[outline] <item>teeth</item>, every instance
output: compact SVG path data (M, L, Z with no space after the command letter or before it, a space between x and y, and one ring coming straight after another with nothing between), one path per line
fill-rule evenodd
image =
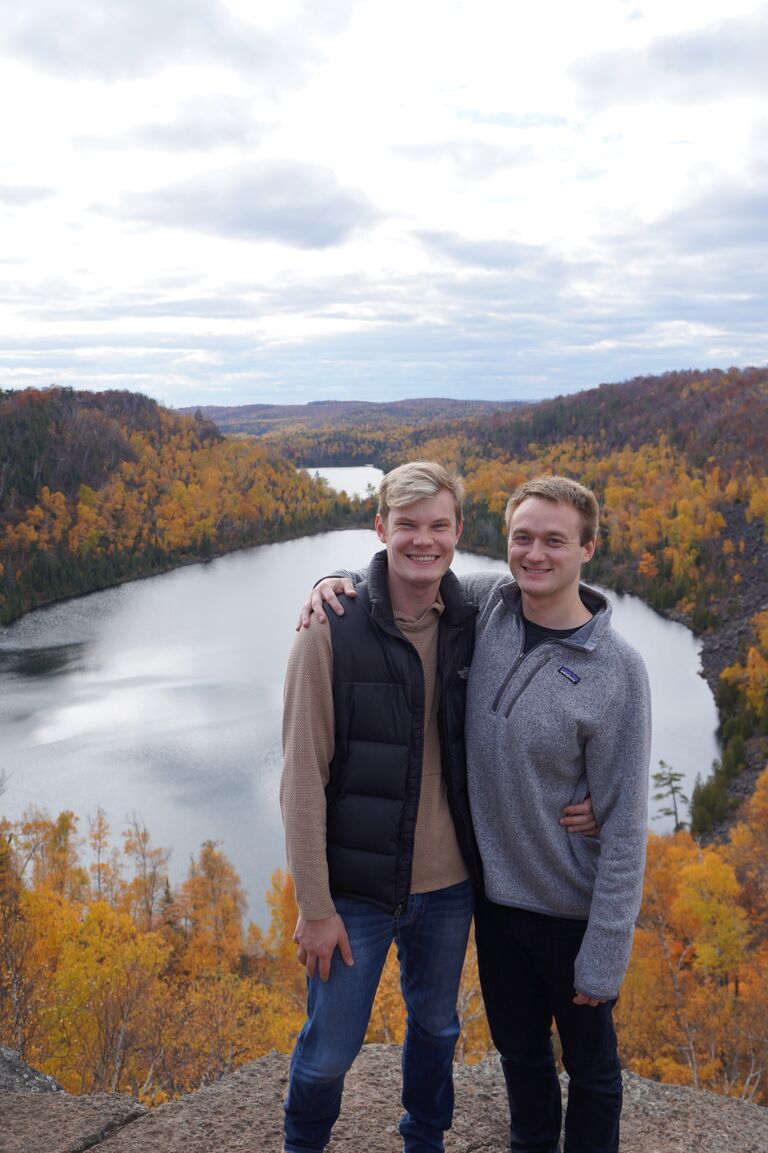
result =
M430 563L438 559L436 556L417 555L409 557L411 560L418 563Z

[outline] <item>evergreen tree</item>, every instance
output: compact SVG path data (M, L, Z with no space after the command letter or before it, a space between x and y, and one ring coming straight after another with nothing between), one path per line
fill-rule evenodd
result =
M684 774L675 770L662 759L659 759L659 770L652 774L653 783L657 791L653 794L653 801L668 801L665 807L660 809L654 816L654 820L670 816L674 821L674 833L682 830L688 822L682 819L681 812L681 807L690 805L689 799L682 791L681 783L684 779Z

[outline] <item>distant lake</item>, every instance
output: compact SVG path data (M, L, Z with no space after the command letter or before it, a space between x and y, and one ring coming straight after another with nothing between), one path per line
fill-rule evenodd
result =
M316 466L307 466L306 471L313 475L318 474L328 481L329 485L337 491L346 491L348 496L367 497L369 488L376 490L383 474L381 470L372 466L336 467Z
M69 808L81 817L81 833L88 832L85 818L100 806L108 813L115 841L134 812L146 823L154 844L172 849L172 880L179 881L204 840L218 841L237 869L249 894L251 918L266 923L264 896L273 869L285 863L278 800L282 683L298 608L314 578L341 565L363 566L379 545L374 532L347 530L247 550L39 610L0 631L0 765L8 779L0 810L13 820L34 804L54 815ZM718 752L715 736L717 717L711 693L699 673L699 644L688 630L657 615L637 598L612 596L618 629L645 655L654 691L654 770L660 757L686 774L689 791L697 772L706 777ZM460 573L483 568L505 571L504 563L459 552L454 568ZM652 823L661 831L667 822Z

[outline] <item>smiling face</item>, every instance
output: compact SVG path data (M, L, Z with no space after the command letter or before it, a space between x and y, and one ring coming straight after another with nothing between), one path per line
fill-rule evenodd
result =
M424 498L407 505L391 508L384 523L377 514L375 527L379 539L387 546L389 586L393 607L402 612L420 612L431 604L437 592L440 581L450 566L461 531L461 523L457 523L454 495L447 490L440 490L434 497Z
M582 566L594 555L595 539L581 543L582 519L576 507L539 497L527 497L512 513L509 526L508 549L509 567L521 590L524 610L531 619L536 619L537 610L555 611L567 617L581 604L578 589Z

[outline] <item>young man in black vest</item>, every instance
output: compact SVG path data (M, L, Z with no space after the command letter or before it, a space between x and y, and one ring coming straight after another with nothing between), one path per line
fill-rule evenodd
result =
M449 569L461 531L462 482L434 463L409 463L388 474L381 483L376 531L386 550L376 553L355 598L345 599L346 614L300 632L290 658L285 686L284 761L281 795L288 859L300 911L295 937L308 979L308 1018L294 1049L285 1113L284 1146L287 1153L318 1153L326 1147L340 1108L344 1076L363 1043L376 991L391 941L397 943L408 1023L404 1045L401 1132L406 1153L442 1152L453 1109L452 1059L459 1030L456 1001L473 908L477 862L467 799L463 740L466 687L474 640L475 608L465 599Z

